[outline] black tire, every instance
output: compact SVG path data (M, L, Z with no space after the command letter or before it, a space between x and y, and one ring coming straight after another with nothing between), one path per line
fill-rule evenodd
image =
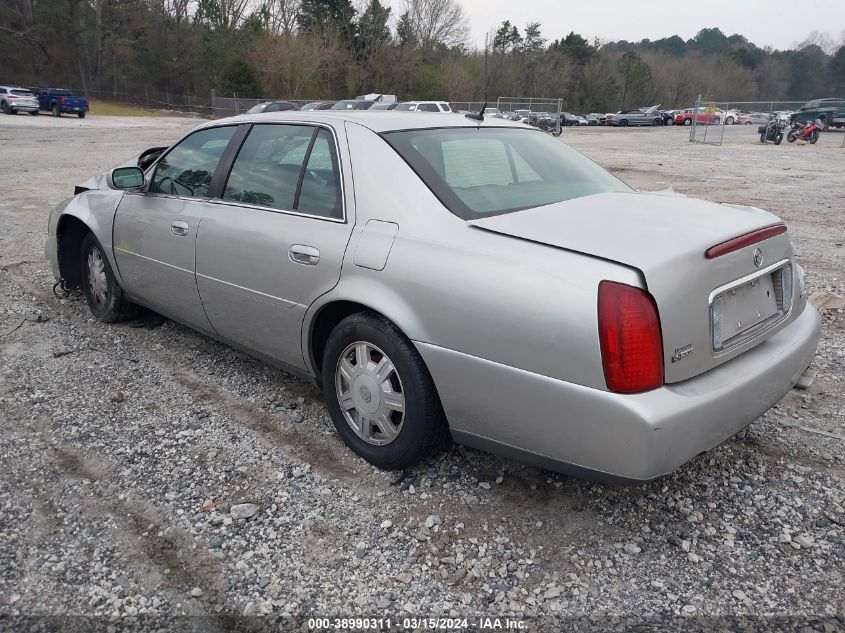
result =
M628 125L628 121L624 119L619 122L619 127L627 127Z
M778 132L775 137L774 142L776 145L780 145L783 140L784 136L782 132Z
M30 112L30 115L34 116L38 116L39 115L39 111L37 110L35 110Z
M807 141L811 144L815 144L819 139L819 134L818 130L813 130L810 136Z
M794 131L790 131L787 135L787 142L792 143L796 141L797 137L796 133Z
M443 448L450 438L447 422L432 378L421 356L409 339L389 320L374 313L364 312L351 315L337 325L327 340L322 363L322 384L328 411L341 438L355 453L377 467L390 470L407 468L428 458ZM404 397L404 417L398 435L390 442L379 446L369 443L359 436L346 419L339 403L335 381L341 356L348 346L357 342L364 342L379 348L394 366L396 374L401 382L401 390Z
M691 126L692 124L692 119L688 118L684 120L683 124L686 126Z
M11 109L6 101L3 101L0 105L0 110L5 114L12 114Z
M658 118L655 118L652 123L653 126L661 126L662 124L662 119Z
M80 112L78 113L77 114L78 118L83 119L85 118L86 114L85 112Z
M83 291L90 310L97 320L108 323L116 322L134 316L137 312L137 307L126 299L123 291L116 279L104 250L92 232L88 233L83 240L80 255L80 269ZM100 302L95 297L89 282L89 274L88 255L96 250L104 265L103 270L105 276L106 294L105 301Z
M764 132L760 134L760 142L761 144L766 142L766 132Z
M733 125L734 123L735 122L733 117L732 116L728 116L725 120L725 125Z
M58 106L58 105L54 104L52 107L52 115L55 117L61 117L62 115L61 111Z

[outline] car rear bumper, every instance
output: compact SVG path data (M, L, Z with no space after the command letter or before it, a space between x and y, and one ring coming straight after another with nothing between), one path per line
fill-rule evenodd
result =
M812 361L822 324L818 312L809 304L799 318L771 338L738 357L696 377L641 394L624 395L576 385L424 343L416 343L435 380L455 441L555 470L593 479L629 482L647 481L669 473L701 452L713 448L746 427L785 395Z
M37 103L23 103L19 102L12 103L11 106L14 110L21 112L31 112L40 110Z

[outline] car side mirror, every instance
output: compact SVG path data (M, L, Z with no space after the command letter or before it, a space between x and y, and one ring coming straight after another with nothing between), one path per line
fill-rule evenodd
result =
M122 167L114 169L111 173L111 179L113 187L117 189L131 189L143 187L145 183L145 179L143 171L137 167L131 166L129 167Z

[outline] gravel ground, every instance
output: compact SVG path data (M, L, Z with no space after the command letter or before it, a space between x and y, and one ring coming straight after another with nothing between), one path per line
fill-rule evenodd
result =
M336 435L316 388L168 320L106 326L92 320L82 298L56 299L42 247L49 209L72 192L73 185L153 145L171 143L194 124L183 119L90 117L83 120L22 117L0 117L0 144L3 148L0 208L0 422L0 629L24 616L86 615L100 618L206 616L204 630L248 627L249 615L310 616L450 617L503 616L526 618L526 627L560 629L563 617L594 616L600 629L612 628L607 616L650 617L655 628L678 620L717 623L716 616L750 616L777 627L826 619L809 630L845 630L845 502L842 449L845 444L845 314L825 309L823 337L813 367L819 373L809 391L793 391L745 432L660 480L640 487L611 487L554 474L456 446L424 465L404 474L376 471L346 449ZM754 132L728 127L723 147L688 144L685 129L566 129L562 138L637 188L661 189L766 208L785 218L811 291L843 294L845 179L841 133L826 133L817 146L760 145Z

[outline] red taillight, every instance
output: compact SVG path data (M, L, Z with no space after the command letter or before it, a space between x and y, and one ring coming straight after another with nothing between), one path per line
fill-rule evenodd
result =
M663 353L661 331L657 307L651 295L644 290L616 282L604 281L599 283L598 304L598 326L603 368L607 385L610 390L619 393L635 393L657 388L663 384Z
M66 102L66 101L65 97L61 97L60 100L60 104L64 105Z
M736 237L711 247L705 251L705 258L712 259L730 253L755 243L760 242L775 236L785 233L788 228L783 224L776 224L753 231Z

